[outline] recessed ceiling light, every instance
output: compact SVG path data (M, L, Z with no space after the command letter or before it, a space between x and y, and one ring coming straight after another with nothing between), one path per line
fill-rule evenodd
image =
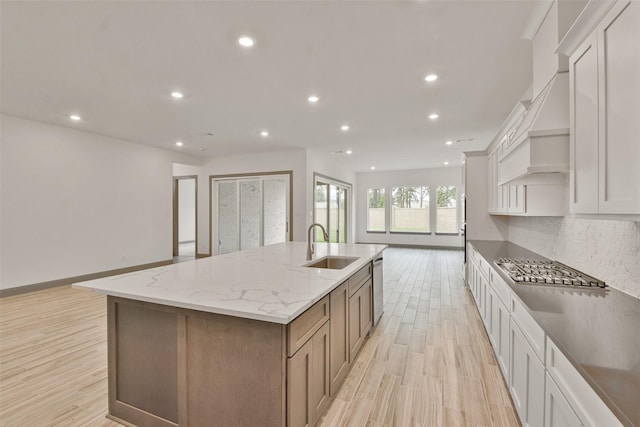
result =
M433 81L437 80L438 76L435 74L430 74L426 76L425 77L425 81L429 82L433 82Z
M171 96L176 99L180 99L184 97L183 93L175 91L171 93Z
M175 144L180 147L183 146L183 142L181 141L177 141Z
M342 131L348 131L350 128L350 126L348 125L342 125L341 128Z
M428 117L433 120L438 118L439 116L438 114L434 113L432 115L431 113Z
M452 145L453 143L453 141L452 140L448 140L447 142L446 140L446 145Z
M353 151L351 150L346 150L346 154L352 154Z
M81 117L79 115L73 114L69 116L70 119L74 121L80 121L81 119Z
M319 101L319 97L315 95L312 95L308 97L308 101L312 103L315 103Z
M269 136L269 132L265 130L261 131L260 134L261 136L265 137Z
M371 170L375 170L375 166L371 166L370 168Z
M446 161L445 160L444 165L448 165L449 163L450 162Z
M238 40L238 42L241 46L246 47L251 47L255 44L255 40L251 37L247 36L241 36Z

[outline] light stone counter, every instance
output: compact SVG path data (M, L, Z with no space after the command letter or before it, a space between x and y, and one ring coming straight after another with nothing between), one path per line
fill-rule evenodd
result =
M327 255L356 257L360 258L341 270L321 269L302 267L306 263L306 242L288 242L279 244L211 257L74 284L73 287L91 289L97 293L182 308L284 324L288 324L384 250L386 245L317 243L314 261Z

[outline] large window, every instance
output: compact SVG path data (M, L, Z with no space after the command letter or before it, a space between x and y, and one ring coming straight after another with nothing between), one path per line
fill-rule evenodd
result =
M368 196L367 231L378 232L382 232L386 231L385 220L385 188L373 188L368 190Z
M457 218L457 202L456 186L439 186L436 193L437 201L436 232L439 233L458 233Z
M424 186L420 187L392 187L391 229L392 232L426 233L430 232L429 203L429 187Z

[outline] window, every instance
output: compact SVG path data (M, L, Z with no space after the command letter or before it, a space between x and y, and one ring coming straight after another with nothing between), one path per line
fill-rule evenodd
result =
M453 233L458 234L457 217L457 203L456 186L438 186L436 195L437 199L436 233Z
M367 231L375 232L386 231L385 220L385 188L373 188L368 190L368 202L367 225Z
M429 187L398 187L392 188L391 230L393 232L426 233L430 232L429 203Z

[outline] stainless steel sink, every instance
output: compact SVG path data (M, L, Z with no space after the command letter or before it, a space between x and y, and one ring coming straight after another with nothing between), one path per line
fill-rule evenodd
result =
M356 257L349 257L329 256L324 257L303 265L303 267L315 268L330 269L343 269L360 258Z

